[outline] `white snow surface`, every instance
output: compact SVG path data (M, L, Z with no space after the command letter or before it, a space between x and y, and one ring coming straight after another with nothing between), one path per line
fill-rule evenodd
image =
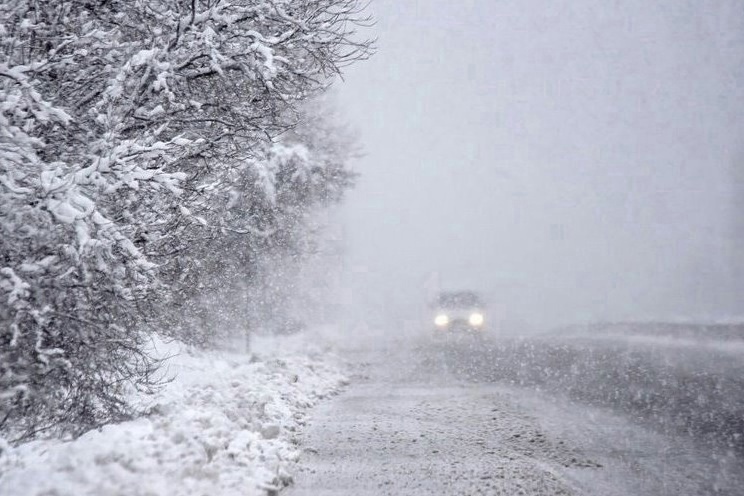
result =
M152 413L141 418L91 431L77 439L32 441L14 448L5 445L0 460L0 494L4 496L123 495L171 496L240 495L268 494L292 481L288 468L300 455L293 435L304 425L307 410L325 397L338 391L346 382L341 362L305 335L286 338L265 338L253 344L251 353L194 351L176 343L157 343L158 352L175 356L169 360L168 374L174 378L163 390L148 398L137 398L152 407Z

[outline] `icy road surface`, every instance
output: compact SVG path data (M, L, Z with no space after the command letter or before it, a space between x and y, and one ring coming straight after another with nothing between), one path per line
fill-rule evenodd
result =
M344 394L317 408L301 442L304 452L290 496L319 495L427 495L431 494L576 495L744 495L744 468L740 440L744 393L740 341L734 340L702 341L695 336L645 331L632 338L625 330L622 339L611 329L604 330L569 337L439 344L395 342L358 351L351 360L363 364L351 387Z

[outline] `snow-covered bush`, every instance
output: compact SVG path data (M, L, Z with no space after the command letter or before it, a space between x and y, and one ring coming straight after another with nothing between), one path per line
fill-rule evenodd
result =
M190 244L203 243L207 250L237 248L223 239L230 225L217 221L237 177L258 178L244 193L269 202L282 188L282 179L267 173L272 163L288 153L274 142L279 134L295 127L300 118L296 105L323 90L342 65L368 56L370 43L354 41L353 25L363 20L356 0L146 0L45 2L10 0L0 3L0 428L18 439L54 428L75 433L130 413L124 395L130 387L150 388L157 362L147 357L145 325L151 312L177 299L179 291L201 291L202 287L186 287L189 266L200 266L205 251L190 249ZM242 234L239 248L260 246L274 219L256 219ZM257 247L234 258L257 257Z
M348 168L348 162L355 152L354 141L337 122L337 118L326 102L317 100L303 105L298 126L273 143L267 143L256 157L231 171L225 184L229 186L207 210L198 213L205 220L201 238L193 237L183 251L173 258L170 300L162 303L158 313L164 320L164 327L176 329L176 337L197 344L213 344L230 333L249 332L255 327L284 329L301 324L294 313L298 296L299 275L305 262L314 255L317 243L318 213L322 208L341 199L345 190L351 187L354 175ZM207 176L204 181L214 184L213 178Z

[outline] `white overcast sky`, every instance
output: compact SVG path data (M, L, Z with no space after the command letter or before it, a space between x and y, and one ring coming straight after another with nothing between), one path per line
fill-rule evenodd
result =
M548 326L586 320L720 317L737 312L731 273L732 167L744 164L742 104L744 100L744 4L739 0L374 0L370 8L378 23L367 33L378 38L378 53L369 61L350 68L337 90L345 118L358 130L366 156L354 165L362 177L343 208L351 290L359 318L380 317L375 324L392 324L414 316L435 273L444 288L480 288L505 320Z

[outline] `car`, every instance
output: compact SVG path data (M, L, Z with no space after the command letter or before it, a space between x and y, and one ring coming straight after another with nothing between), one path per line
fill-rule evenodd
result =
M435 328L438 333L449 332L463 332L480 333L484 330L486 322L485 317L485 304L479 295L472 291L447 291L440 293L433 303L434 314L433 323Z

